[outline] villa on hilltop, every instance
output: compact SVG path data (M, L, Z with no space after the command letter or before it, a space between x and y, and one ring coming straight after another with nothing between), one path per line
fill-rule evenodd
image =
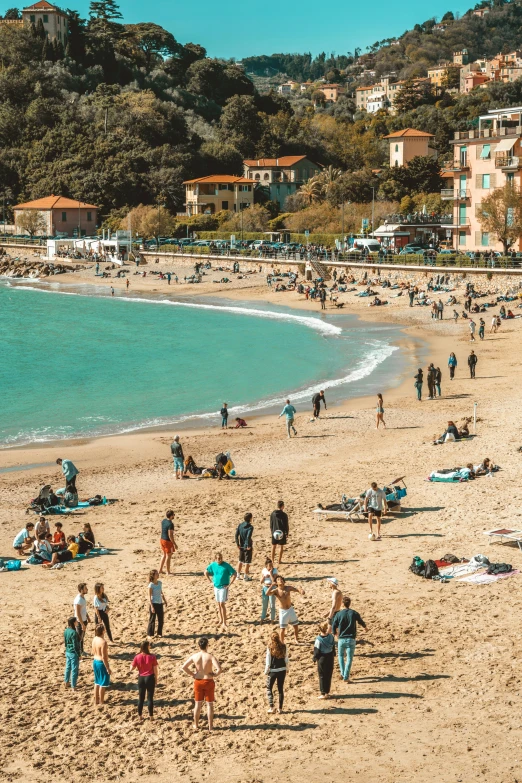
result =
M0 19L0 25L12 25L16 26L29 25L36 25L41 21L49 39L59 40L64 46L67 42L68 30L68 16L66 12L45 0L37 0L39 1L23 9L21 19Z

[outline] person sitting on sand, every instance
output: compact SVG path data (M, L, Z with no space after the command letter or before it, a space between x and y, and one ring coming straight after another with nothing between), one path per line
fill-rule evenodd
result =
M460 440L461 436L454 422L449 420L447 423L447 428L443 434L439 438L434 440L434 445L453 441Z
M36 558L44 562L50 562L53 556L52 541L52 535L49 533L37 539L34 545L33 554Z
M34 525L32 522L28 522L25 528L22 529L13 540L13 547L18 553L20 555L27 553L32 547L35 540L34 531Z
M245 420L239 417L236 417L235 422L236 420L236 424L235 428L242 428L247 427L247 424Z
M479 465L474 466L474 471L476 476L483 475L491 475L496 466L489 458L485 458Z
M95 537L91 527L90 523L86 522L83 527L85 527L83 531L79 533L77 542L79 546L79 554L85 554L89 552L95 545Z
M65 535L63 531L63 527L62 523L58 521L54 524L56 529L53 535L53 541L52 539L53 546L53 550L56 551L62 550L66 548L66 539Z
M44 516L40 516L35 529L35 536L37 540L45 539L48 533L50 533L50 528L48 520Z
M68 546L65 550L53 553L51 561L43 564L43 567L51 568L58 563L64 563L70 561L76 557L79 551L79 547L74 536L68 536L67 541Z
M185 461L184 470L185 474L197 475L201 475L204 469L197 466L192 456L188 456Z

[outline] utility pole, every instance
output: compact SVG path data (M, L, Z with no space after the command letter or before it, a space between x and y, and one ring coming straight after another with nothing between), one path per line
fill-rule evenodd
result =
M374 218L375 198L375 187L372 187L372 219L371 223L372 229L372 236L374 233Z
M78 204L78 238L81 239L81 202L79 199Z

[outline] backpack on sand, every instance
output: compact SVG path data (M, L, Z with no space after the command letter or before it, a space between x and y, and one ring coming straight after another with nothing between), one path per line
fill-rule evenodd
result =
M424 571L424 577L427 579L431 579L434 577L439 575L439 570L436 564L433 560L429 560L425 562Z

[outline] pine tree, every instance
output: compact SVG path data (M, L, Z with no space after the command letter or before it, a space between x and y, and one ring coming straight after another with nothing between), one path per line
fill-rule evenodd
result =
M98 19L104 22L111 22L117 19L121 19L123 18L118 6L114 0L91 0L89 11L89 15L90 19Z

